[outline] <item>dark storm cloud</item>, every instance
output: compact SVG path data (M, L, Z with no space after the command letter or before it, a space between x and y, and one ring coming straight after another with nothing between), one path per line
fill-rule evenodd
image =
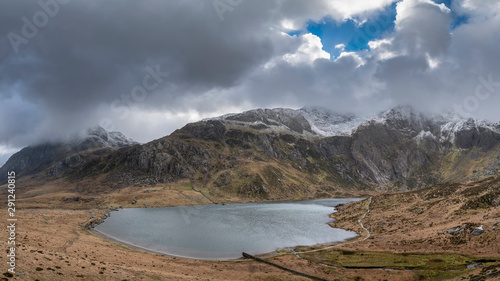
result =
M0 31L3 35L0 40L0 98L19 97L28 105L36 105L44 114L44 118L23 112L23 118L31 120L37 129L37 134L26 135L20 146L34 142L36 138L45 139L98 123L100 119L116 114L110 109L113 102L122 101L145 77L147 67L158 68L165 73L169 73L169 79L149 93L147 100L124 106L146 108L150 110L175 110L186 107L186 98L196 99L199 95L214 89L229 89L244 80L246 75L260 65L272 58L290 52L299 46L300 40L280 36L281 22L288 18L300 23L308 19L319 19L327 14L328 1L292 1L286 4L281 1L222 1L226 6L216 8L218 1L117 1L40 0L36 1L10 1L2 3ZM0 135L0 143L13 141L12 133ZM200 106L197 110L206 111L208 106ZM118 124L125 124L125 120L114 120ZM21 124L11 124L10 131ZM16 120L14 111L9 118ZM344 11L338 15L345 16L348 11ZM103 117L96 118L96 112Z
M0 147L18 147L60 137L106 121L114 128L140 141L147 141L167 134L184 123L219 114L257 107L321 105L340 111L373 112L401 103L408 103L423 107L431 106L436 108L460 106L473 95L482 76L500 81L498 48L499 16L491 11L498 11L498 5L484 0L489 5L463 0L454 2L458 12L469 14L470 22L450 31L450 13L445 7L426 0L403 0L398 3L395 32L372 44L372 48L354 53L343 53L339 58L332 58L322 50L320 39L310 34L286 35L292 29L303 29L308 20L318 21L327 16L339 21L355 16L362 21L364 13L374 13L395 1L391 0L364 0L342 1L320 0L204 1L43 0L37 1L3 1L0 10L0 96L2 103L0 134ZM500 92L480 101L480 107L469 107L468 112L474 115L498 120L494 106L500 99ZM48 5L46 20L40 15ZM36 33L28 26L36 24ZM214 3L226 3L218 7Z
M2 82L6 84L21 81L29 88L28 94L40 96L57 106L80 106L113 99L123 91L134 85L134 81L128 84L121 80L130 76L140 75L144 67L151 64L162 64L162 71L171 72L177 83L211 87L225 87L230 85L256 63L269 57L272 53L272 47L266 38L257 38L252 29L244 26L256 24L252 22L243 23L239 28L234 25L224 25L217 19L210 2L168 1L108 1L73 1L61 7L60 11L29 43L20 45L18 54L11 54L5 61L2 68ZM19 20L26 12L9 16L21 24ZM20 1L31 7L35 2ZM1 9L6 13L10 13L9 9Z
M4 2L0 14L2 22L0 31L5 35L1 40L0 95L3 99L16 95L43 108L54 119L65 117L78 125L81 113L89 113L102 103L110 103L131 91L146 74L145 67L159 67L163 73L168 71L177 91L163 92L162 100L166 101L189 91L202 92L215 87L221 88L230 87L252 68L273 56L273 46L268 32L262 29L259 15L234 20L232 24L226 24L219 19L211 1L70 1L66 4L43 0L52 11L57 11L53 17L48 17L48 23L40 27L35 26L35 14L43 9L34 1L14 1ZM38 30L33 38L25 38L23 31L33 31L22 26L26 25L26 18ZM12 137L8 134L2 134L0 142ZM13 85L22 85L22 90L14 92ZM260 14L268 13L263 1ZM154 90L160 93L166 83ZM19 37L30 40L20 42ZM63 129L54 125L55 131Z

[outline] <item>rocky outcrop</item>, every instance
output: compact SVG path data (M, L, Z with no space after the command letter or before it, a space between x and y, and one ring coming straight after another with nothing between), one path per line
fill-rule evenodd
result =
M285 127L291 131L301 134L305 132L314 133L311 128L310 124L300 112L295 110L289 109L277 108L279 109L259 109L255 110L247 111L243 113L230 116L224 119L230 121L238 121L247 123L264 124L268 126L279 126Z
M471 233L471 235L478 236L484 233L485 232L482 225L480 226L475 228Z

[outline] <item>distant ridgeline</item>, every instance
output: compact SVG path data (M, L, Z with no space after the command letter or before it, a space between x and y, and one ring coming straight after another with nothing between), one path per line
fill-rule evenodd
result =
M445 182L461 182L481 179L497 174L500 168L500 125L451 115L427 116L409 107L400 106L372 118L363 118L353 115L342 115L322 108L284 109L260 109L208 119L187 125L168 136L143 145L138 144L116 132L110 133L101 128L90 130L88 136L68 143L38 145L25 148L11 157L0 170L1 180L5 182L6 171L14 169L19 176L35 175L47 180L61 178L73 183L91 180L97 185L115 188L134 186L153 186L159 183L173 183L187 180L194 186L206 187L213 196L233 195L241 197L271 198L277 195L304 194L314 189L317 194L334 190L368 190L378 188L395 191L414 189Z
M29 146L14 154L0 169L0 184L6 183L6 175L8 171L15 171L19 178L20 177L42 173L50 177L56 177L68 169L75 168L88 159L92 155L96 156L104 154L123 147L134 145L139 143L125 137L122 133L116 132L108 132L100 127L87 130L84 136L75 138L68 142L48 143L33 146Z

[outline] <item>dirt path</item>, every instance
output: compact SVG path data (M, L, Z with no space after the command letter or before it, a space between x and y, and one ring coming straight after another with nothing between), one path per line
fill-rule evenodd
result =
M300 254L323 251L337 247L344 246L350 244L356 243L367 240L370 236L370 233L368 229L364 227L362 220L367 216L370 211L370 205L372 201L372 197L368 198L368 203L366 208L367 210L363 215L358 221L362 229L366 232L366 236L364 238L346 242L330 246L324 248L306 251L295 251L293 248L292 251L295 255L298 258L315 264L323 267L332 268L337 268L339 267L334 267L329 265L318 262L304 258L301 257Z
M370 233L368 229L364 227L362 220L367 216L370 211L370 209L369 208L372 200L372 196L368 199L367 210L363 215L358 221L361 227L366 233L366 237L359 239L342 243L330 246L324 248L306 251L300 251L298 252L294 251L295 255L299 258L301 258L299 254L323 251L329 249L350 244L358 243L366 240L370 237Z

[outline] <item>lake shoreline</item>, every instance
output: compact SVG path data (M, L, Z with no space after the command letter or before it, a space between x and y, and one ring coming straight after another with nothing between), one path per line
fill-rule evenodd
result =
M222 259L218 260L208 259L197 259L169 254L139 246L129 243L120 240L107 235L95 229L89 229L89 232L95 236L110 242L117 244L117 245L128 249L145 253L153 254L159 256L183 259L195 261L225 262L234 261L243 261L243 259Z
M93 220L92 223L86 226L87 230L94 235L100 238L132 250L148 253L156 255L198 261L213 261L226 262L230 261L233 262L244 261L243 257L233 258L198 258L172 254L159 251L124 241L109 235L94 228L96 226L104 222L105 219L109 217L110 213L114 211L119 211L119 209L113 209L108 212L101 218ZM281 251L288 251L293 253L295 249L303 248L307 248L311 249L316 248L330 247L336 245L342 244L350 241L359 239L361 236L358 232L352 231L356 234L355 236L332 242L320 243L312 245L299 245L283 247L279 247L269 252L257 253L254 255L261 257L272 257L279 256ZM260 203L286 203L303 202L309 200L285 200L287 201L267 202L257 202ZM334 227L332 223L336 220L326 223L330 228L335 229L350 231L350 230ZM333 208L332 212L327 215L332 219L332 215L337 212L337 206L327 206ZM122 208L125 209L151 209L149 208ZM349 198L352 199L356 199L363 200L363 198ZM345 198L330 198L333 199L347 199ZM338 204L340 205L350 203L348 202ZM214 204L208 204L205 206L216 205ZM243 204L241 203L233 203L236 204Z
M97 237L113 243L119 246L135 251L152 254L160 256L183 259L195 261L214 262L237 262L248 261L243 256L239 258L233 259L205 259L185 257L161 252L150 249L125 242L107 235L95 229L87 229L91 234ZM269 258L278 256L282 255L278 251L287 251L293 254L293 251L290 249L305 248L328 247L341 244L355 240L361 237L359 234L357 236L340 241L332 243L326 243L318 244L310 246L304 246L300 245L293 247L289 247L277 249L273 251L254 255L258 257L264 257Z

